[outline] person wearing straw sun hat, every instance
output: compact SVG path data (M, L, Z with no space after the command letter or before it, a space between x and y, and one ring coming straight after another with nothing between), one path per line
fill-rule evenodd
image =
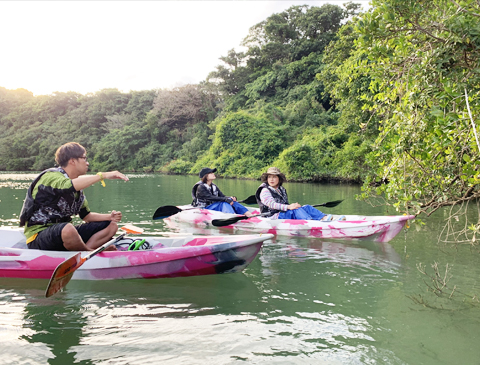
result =
M282 186L287 180L284 174L276 167L270 167L267 171L261 175L262 184L258 188L255 195L262 214L263 215L272 219L295 219L332 221L332 215L327 215L316 209L310 205L303 206L298 203L289 203L286 189Z
M216 173L218 169L204 168L198 173L201 180L194 185L192 189L192 196L193 200L192 205L198 207L227 213L238 214L243 214L246 216L250 216L251 214L248 209L236 201L236 197L232 196L226 197L213 182L216 178L215 171Z

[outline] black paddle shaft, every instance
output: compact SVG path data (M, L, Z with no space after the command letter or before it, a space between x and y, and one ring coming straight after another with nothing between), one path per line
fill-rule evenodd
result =
M340 204L344 200L338 200L334 201L325 203L312 205L314 207L323 206L329 208L335 207L336 206Z
M269 215L271 213L264 213L262 214L252 215L249 217L242 215L243 216L234 217L226 219L216 219L212 220L212 225L217 227L221 227L230 225L242 220L248 219L253 217Z
M176 206L170 205L168 205L157 208L152 218L154 220L163 219L181 212L185 210L193 209L197 209L199 207L191 207L184 209L179 208ZM254 195L253 195L241 201L238 202L240 203L244 203L248 205L255 204L256 204L256 199Z
M329 207L334 207L341 203L344 200L338 200L334 201L325 203L312 205L313 207L322 206ZM247 198L243 200L239 201L239 203L243 203L249 205L257 204L257 201L255 195L252 195Z
M221 227L230 225L242 220L248 219L252 217L269 215L268 214L270 213L265 213L261 214L255 215L249 217L245 216L231 217L233 218L223 219L218 219L212 220L212 225L217 227ZM322 206L329 208L334 207L341 203L344 200L336 200L338 201L334 201L320 204L312 205L313 207Z
M181 209L176 206L169 205L165 206L162 206L157 209L154 214L152 218L154 220L163 219L176 214L184 210L193 209L197 209L196 207L192 207L184 209ZM312 205L314 207L323 206L329 208L334 207L341 203L344 200L339 200L320 204ZM242 202L249 205L256 203L256 199L254 195L253 195L239 202ZM248 219L247 217L242 219Z

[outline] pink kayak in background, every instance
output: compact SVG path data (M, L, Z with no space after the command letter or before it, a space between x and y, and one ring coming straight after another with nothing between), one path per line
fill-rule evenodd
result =
M281 219L272 219L260 216L240 220L232 224L223 226L219 224L220 220L225 220L241 216L211 210L194 208L189 205L177 207L183 211L164 219L170 228L177 228L178 223L186 223L201 227L214 227L261 233L266 233L278 235L341 239L369 239L379 242L387 242L391 240L398 234L408 221L414 219L414 215L379 216L333 215L332 221ZM258 210L249 207L251 214L260 214ZM336 220L341 217L346 220Z

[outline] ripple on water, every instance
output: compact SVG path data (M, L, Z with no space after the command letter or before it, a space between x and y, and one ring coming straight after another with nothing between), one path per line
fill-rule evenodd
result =
M480 255L469 248L439 249L436 238L445 218L441 214L424 220L428 224L419 230L410 229L387 244L364 241L341 241L288 237L277 237L266 242L258 256L242 274L156 280L123 280L107 282L72 281L64 291L47 300L44 296L46 280L19 280L0 278L0 351L8 354L0 362L38 364L54 363L127 364L230 364L243 362L249 364L423 364L478 363L478 354L475 350L480 319L478 307L472 298L479 293ZM123 211L122 222L142 225L150 234L232 234L229 230L201 229L184 226L169 233L163 222L149 219L158 206L189 204L191 187L197 180L196 176L163 176L156 174L131 174L129 183L110 181L105 189L99 184L88 188L87 197L92 210L105 213L113 209ZM16 224L26 189L37 173L0 174L1 219L4 225ZM293 200L318 202L355 196L360 188L350 186L289 183L288 190ZM448 296L437 299L425 287L426 277L416 269L421 262L430 274L432 262L438 262L444 274L446 263L451 263L452 277L449 284L458 291L451 300ZM247 198L258 186L258 181L221 179L219 183L222 191ZM383 208L369 208L351 198L343 201L341 214L385 215ZM408 296L426 300L428 306L416 304Z

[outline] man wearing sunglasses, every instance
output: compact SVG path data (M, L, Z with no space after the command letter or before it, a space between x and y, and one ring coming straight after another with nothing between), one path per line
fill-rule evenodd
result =
M84 147L74 142L70 142L58 147L55 156L55 161L59 167L49 169L42 172L29 187L20 216L20 226L24 228L28 247L32 249L53 250L92 251L111 239L118 229L117 222L121 221L122 213L113 211L109 214L92 213L82 190L98 182L104 183L104 179L121 179L128 182L128 177L118 171L106 172L100 172L95 175L86 175L89 165ZM71 223L72 217L78 214L85 223L76 226ZM111 249L115 249L113 245Z

